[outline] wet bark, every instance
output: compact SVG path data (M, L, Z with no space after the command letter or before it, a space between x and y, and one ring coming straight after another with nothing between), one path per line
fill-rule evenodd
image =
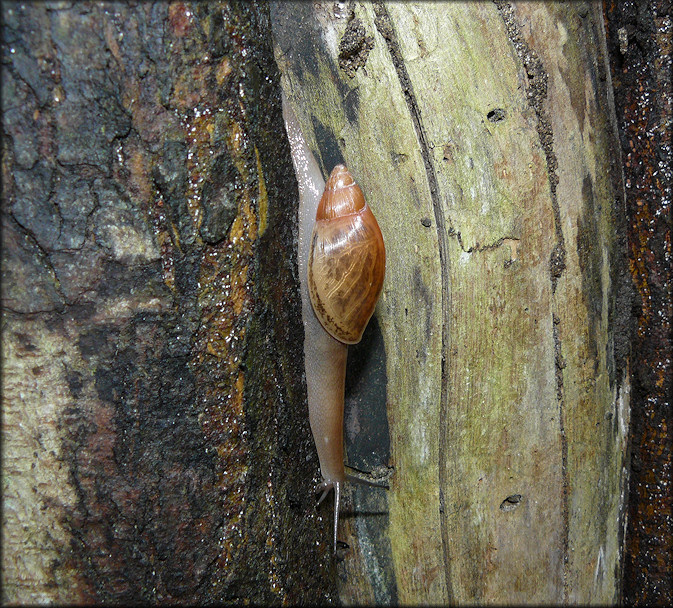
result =
M670 173L660 169L670 157L666 2L604 6L618 121L615 117L600 3L506 3L388 4L279 3L270 10L284 84L324 173L345 160L362 186L387 238L388 272L381 301L360 346L350 349L345 434L349 465L391 473L391 490L349 488L339 537L348 543L336 572L330 551L330 506L315 507L312 491L319 468L307 421L295 252L296 187L280 112L280 78L273 58L269 7L258 3L3 2L2 295L3 603L177 602L348 603L615 602L625 566L624 602L670 604L670 381ZM622 546L629 423L633 454L628 526ZM632 386L628 366L634 300L638 320ZM640 297L631 298L629 262ZM624 200L629 214L627 263Z
M329 523L318 518L312 491L318 464L308 426L301 361L302 342L294 244L297 191L281 116L278 73L272 53L268 6L254 3L3 2L2 91L3 99L2 200L3 518L2 604L205 602L301 603L333 600Z
M628 221L629 263L637 293L635 300L636 332L633 340L630 487L625 549L623 601L627 605L671 605L673 601L673 435L673 376L671 323L673 318L671 260L671 201L673 190L671 135L673 100L671 93L671 3L667 1L640 2L606 2L604 4L624 168Z

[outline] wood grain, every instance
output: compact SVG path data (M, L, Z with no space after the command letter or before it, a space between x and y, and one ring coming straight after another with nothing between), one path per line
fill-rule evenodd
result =
M385 347L370 356L385 356L386 400L390 447L391 489L384 498L388 516L377 528L372 513L355 511L345 540L352 547L341 566L341 599L348 603L394 601L406 604L614 601L617 596L625 439L629 384L611 351L612 313L620 286L612 283L615 265L624 262L617 234L622 183L609 173L618 163L600 14L594 5L471 3L356 3L351 12L326 4L272 7L277 60L283 75L282 82L325 176L338 161L346 163L362 188L384 234L388 263L382 298L375 314ZM377 561L365 556L378 551Z

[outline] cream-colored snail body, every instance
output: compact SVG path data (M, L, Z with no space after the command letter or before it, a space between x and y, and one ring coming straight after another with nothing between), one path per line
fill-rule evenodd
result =
M302 301L302 318L305 332L304 351L310 425L318 453L323 481L317 489L322 492L321 502L333 487L335 491L334 520L334 547L336 551L339 503L342 484L347 480L367 482L346 474L344 464L343 433L344 394L347 345L359 342L381 292L385 269L385 249L380 229L359 188L345 166L337 165L333 170L326 185L315 160L304 139L297 121L287 101L283 97L283 112L299 187L300 200L299 215L298 261Z

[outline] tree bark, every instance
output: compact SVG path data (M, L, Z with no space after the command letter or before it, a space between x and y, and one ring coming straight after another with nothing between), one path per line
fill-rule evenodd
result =
M630 445L631 449L628 520L625 532L623 602L627 605L671 605L673 601L673 424L673 373L671 324L673 320L673 274L671 268L671 198L673 191L673 153L671 149L671 124L673 113L673 97L671 90L671 2L658 0L633 4L605 1L606 20L626 185L629 245L629 263L637 291L636 307L637 331L633 343Z
M340 598L346 603L613 603L619 596L629 398L628 360L630 316L622 172L600 3L375 3L272 4L272 19L282 83L325 176L338 161L346 163L362 187L383 231L387 252L387 275L374 322L357 357L366 367L352 383L346 406L346 442L349 462L360 469L384 465L393 469L390 492L355 487L345 499L352 512L341 534L350 548L340 567Z
M296 271L295 234L297 190L281 115L278 71L272 53L268 6L248 3L3 2L2 385L3 536L2 604L179 602L326 603L335 598L328 521L317 516L313 495L318 463L309 430L301 363L303 337Z
M7 603L177 602L405 604L615 602L621 578L630 391L628 360L630 317L622 173L600 3L277 3L270 8L283 84L325 175L338 162L346 162L365 192L386 239L388 269L381 301L360 345L350 349L345 424L348 464L361 470L388 469L391 489L349 488L339 536L348 546L336 564L331 558L330 505L314 506L318 464L308 425L302 365L303 342L295 254L296 186L280 111L280 79L272 53L269 8L257 3L4 2L2 195L3 523L2 602Z

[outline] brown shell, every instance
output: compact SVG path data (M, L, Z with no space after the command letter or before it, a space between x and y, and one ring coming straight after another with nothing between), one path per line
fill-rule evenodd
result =
M381 293L385 271L385 251L382 234L375 218L365 201L362 192L344 165L337 165L332 172L317 210L316 221L313 231L308 266L308 285L310 298L317 317L326 331L336 339L348 345L359 342Z

